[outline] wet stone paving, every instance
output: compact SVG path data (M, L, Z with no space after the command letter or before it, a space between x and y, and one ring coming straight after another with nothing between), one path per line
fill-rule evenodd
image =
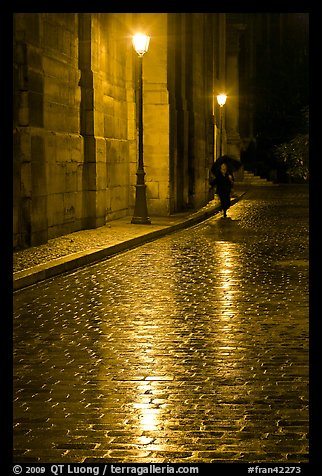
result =
M307 463L309 458L308 421L309 346L308 335L308 237L309 231L307 186L282 186L251 190L229 210L227 219L216 215L198 225L183 230L96 264L46 281L14 293L14 416L13 441L15 462L74 463L108 462L133 463L183 463L248 462Z

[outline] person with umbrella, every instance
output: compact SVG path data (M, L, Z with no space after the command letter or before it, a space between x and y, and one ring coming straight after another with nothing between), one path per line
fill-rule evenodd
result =
M215 178L212 186L216 185L216 193L218 194L223 212L223 216L227 218L227 211L230 207L231 203L231 192L233 185L234 181L233 170L236 170L240 167L241 163L235 159L231 157L227 156L220 156L213 165L211 169L211 173Z

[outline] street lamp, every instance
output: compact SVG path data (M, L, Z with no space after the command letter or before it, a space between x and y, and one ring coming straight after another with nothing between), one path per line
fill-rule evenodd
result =
M137 98L138 102L138 162L136 190L136 194L134 212L131 223L138 224L150 224L151 222L147 212L146 187L144 177L145 176L143 158L143 95L142 68L143 56L148 50L150 37L139 33L134 35L132 39L133 46L138 55L138 63L139 67L138 78L138 94Z
M222 117L222 110L224 105L225 105L227 97L225 94L221 94L217 95L217 101L220 107L220 148L219 157L221 157L222 153L222 122L223 124Z

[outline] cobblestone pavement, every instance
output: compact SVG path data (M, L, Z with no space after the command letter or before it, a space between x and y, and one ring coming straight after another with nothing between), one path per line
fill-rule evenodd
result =
M308 421L308 309L308 191L306 186L255 187L230 209L230 218L224 219L218 215L188 229L164 237L96 264L42 282L14 293L13 343L14 347L14 462L90 463L94 462L147 463L193 463L244 462L307 463L309 458Z
M205 207L195 212L178 213L167 217L153 217L151 225L141 225L131 224L132 217L128 216L109 222L104 226L94 229L81 230L49 240L48 242L41 245L20 250L16 250L13 254L13 269L14 273L18 273L54 260L90 250L90 251L104 247L109 247L152 232L175 226L188 220L198 216L210 213L219 209L219 200L217 194ZM235 197L238 198L242 196L245 191L242 188L236 191Z
M190 210L185 212L163 217L152 217L152 224L146 225L137 225L131 223L132 216L126 216L110 222L104 226L96 229L82 230L49 240L48 243L22 250L16 250L13 255L13 289L16 290L36 283L43 280L101 260L141 245L146 242L154 240L173 232L189 227L204 220L220 211L220 204L217 194L207 205L196 211ZM238 201L246 191L239 186L234 192L232 199L232 205Z

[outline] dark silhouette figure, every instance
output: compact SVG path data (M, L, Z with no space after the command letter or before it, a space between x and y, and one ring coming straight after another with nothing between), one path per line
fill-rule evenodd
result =
M231 192L233 185L234 179L233 174L229 172L228 167L226 163L222 163L219 171L216 176L216 193L218 194L223 212L223 216L226 217L227 215L227 211L230 207L231 203L230 199L231 197Z

